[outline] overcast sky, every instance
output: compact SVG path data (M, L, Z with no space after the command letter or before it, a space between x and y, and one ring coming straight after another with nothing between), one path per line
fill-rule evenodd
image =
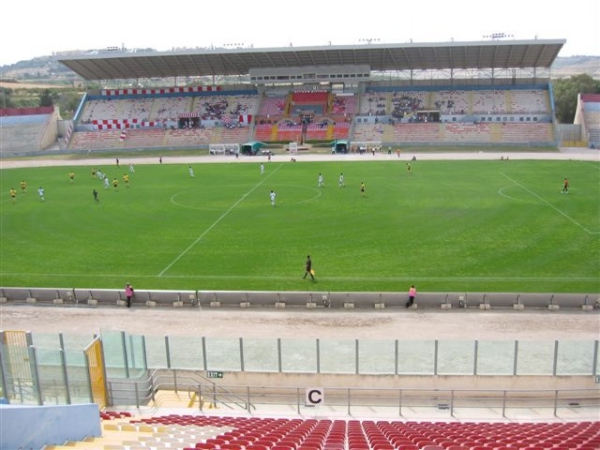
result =
M238 1L141 2L137 0L105 0L93 2L72 1L13 0L2 3L2 24L0 28L0 66L64 51L102 49L107 47L152 48L161 51L184 47L264 47L328 45L351 45L373 43L420 43L482 40L494 33L504 33L514 39L564 39L566 43L559 56L587 55L600 57L600 0L574 0L557 3L539 0L512 0L486 1L482 0L376 1L309 0L293 1L278 0Z

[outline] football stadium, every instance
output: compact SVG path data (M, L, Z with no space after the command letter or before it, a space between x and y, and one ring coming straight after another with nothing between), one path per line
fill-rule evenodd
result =
M65 120L55 107L0 109L1 214L0 287L0 448L13 449L417 450L600 449L600 189L600 97L579 94L575 124L557 124L550 70L565 40L491 40L472 42L336 45L313 47L206 49L166 52L111 50L59 60L86 82L100 83L102 89L86 89L73 119Z

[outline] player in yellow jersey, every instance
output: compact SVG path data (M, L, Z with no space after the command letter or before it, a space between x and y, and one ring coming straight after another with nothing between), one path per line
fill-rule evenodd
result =
M10 191L10 196L13 203L15 203L16 199L17 191L13 188L11 188Z

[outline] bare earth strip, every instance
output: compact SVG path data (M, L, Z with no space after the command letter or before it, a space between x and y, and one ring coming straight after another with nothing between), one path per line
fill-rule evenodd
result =
M600 315L597 310L587 312L574 310L562 311L531 310L527 311L500 310L482 311L469 309L449 311L433 310L348 311L342 310L274 310L200 309L196 310L153 308L136 306L129 309L121 307L79 307L0 304L0 330L23 330L38 333L59 333L87 335L109 331L120 331L149 336L186 336L264 338L311 338L410 340L457 339L474 340L596 340L600 335Z

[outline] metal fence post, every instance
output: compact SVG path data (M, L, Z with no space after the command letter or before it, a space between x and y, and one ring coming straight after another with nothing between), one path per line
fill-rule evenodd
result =
M399 342L397 338L394 342L395 362L395 369L394 374L397 375L398 375L399 371Z
M277 346L278 366L278 372L281 373L282 373L282 342L281 338L277 338Z
M204 335L201 340L203 357L203 363L204 371L208 371L207 352L206 338Z
M554 350L553 363L552 375L555 376L557 375L558 354L559 346L559 341L557 340L555 340Z
M320 340L318 337L316 340L316 357L317 369L317 373L321 373L320 354Z
M360 362L359 351L360 345L360 341L357 339L355 339L355 373L357 376L360 372L360 367L359 369Z
M434 342L434 369L433 374L436 375L438 374L438 357L439 345L439 341L436 339Z
M245 368L244 361L244 351L243 338L240 337L239 339L239 343L240 361L240 368L241 372L244 372L245 371L244 366Z
M30 365L31 365L33 380L34 385L37 392L38 401L38 405L41 406L44 404L39 375L39 368L37 358L37 353L35 348L32 344L28 347L29 349Z
M478 371L478 340L475 340L474 343L474 360L473 375L477 375Z
M516 376L518 371L518 359L519 345L519 341L515 339L514 346L513 365L513 376Z
M122 354L123 352L124 367L126 379L130 377L128 361L128 355L127 348L126 335L124 331L122 331L121 334Z
M69 406L71 403L71 398L69 384L66 358L64 348L59 351L60 356L62 376L63 380L65 393L66 397L66 402Z
M597 367L598 365L598 360L599 344L599 340L595 340L594 345L592 373L594 376L598 375Z
M165 354L166 358L167 368L171 369L171 360L170 349L169 336L167 335L165 335Z

